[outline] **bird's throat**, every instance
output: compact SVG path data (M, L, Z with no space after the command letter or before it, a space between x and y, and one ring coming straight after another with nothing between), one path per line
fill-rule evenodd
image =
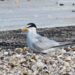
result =
M36 29L37 28L31 28L28 30L28 34L33 34L31 35L37 34Z

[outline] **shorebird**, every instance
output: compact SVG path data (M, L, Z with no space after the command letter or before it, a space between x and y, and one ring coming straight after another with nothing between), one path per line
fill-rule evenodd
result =
M37 28L36 25L34 23L28 23L27 26L21 29L23 31L27 30L27 44L31 52L44 52L47 53L47 52L54 51L56 49L55 47L57 47L60 46L60 43L54 40L51 40L46 37L42 36L41 35L37 33L37 31L36 31ZM53 47L54 47L54 48Z

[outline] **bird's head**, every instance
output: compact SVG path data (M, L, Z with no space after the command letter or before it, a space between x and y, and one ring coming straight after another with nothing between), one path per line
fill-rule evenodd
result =
M31 28L37 28L35 24L33 23L28 23L27 26L21 29L22 31L29 30Z

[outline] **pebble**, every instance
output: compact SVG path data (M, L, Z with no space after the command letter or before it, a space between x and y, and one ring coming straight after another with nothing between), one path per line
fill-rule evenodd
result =
M28 51L30 49L28 47L24 47L23 50L24 51Z
M16 48L15 51L18 53L20 53L24 50L21 48Z
M23 53L29 50L29 48L27 47L23 47L25 48L16 48L15 51L20 54L21 53Z
M16 54L16 57L19 58L22 56L20 54Z
M4 55L8 55L8 52L4 52Z
M28 75L27 71L23 71L23 75Z
M68 62L71 60L71 57L69 56L64 59Z
M69 62L64 62L64 65L67 66L65 67L70 66Z
M39 67L44 67L45 64L42 62L40 61L42 60L39 60L36 62L36 66Z
M74 50L75 52L75 46L72 46L72 50Z

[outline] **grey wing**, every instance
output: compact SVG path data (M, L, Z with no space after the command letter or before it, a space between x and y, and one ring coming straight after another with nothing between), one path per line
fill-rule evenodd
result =
M49 40L48 38L44 37L43 37L39 35L39 36L36 37L37 41L35 42L33 42L33 46L35 50L45 50L51 48L52 46L56 46L60 44L59 43L53 40Z

